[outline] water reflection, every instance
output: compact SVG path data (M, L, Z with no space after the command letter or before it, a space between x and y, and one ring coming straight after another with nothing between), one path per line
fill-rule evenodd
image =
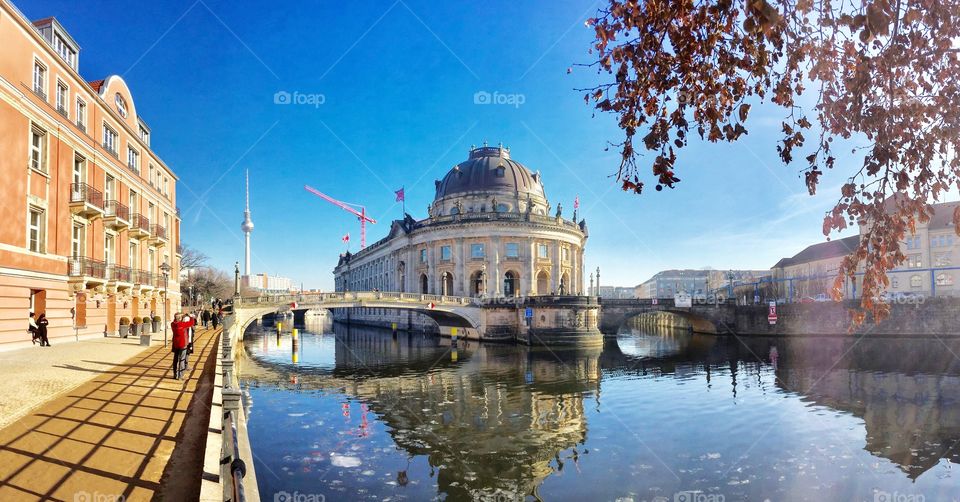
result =
M449 500L542 498L611 500L621 497L650 500L692 490L725 495L726 499L808 499L819 498L872 499L878 491L923 494L931 501L955 492L950 463L958 463L960 375L959 347L936 340L814 338L734 338L694 335L683 332L626 331L600 349L564 351L461 342L454 358L449 340L423 335L338 325L313 325L294 342L288 333L248 332L241 374L249 395L251 440L258 457L257 470L263 498L278 492L325 493L328 499L445 498Z

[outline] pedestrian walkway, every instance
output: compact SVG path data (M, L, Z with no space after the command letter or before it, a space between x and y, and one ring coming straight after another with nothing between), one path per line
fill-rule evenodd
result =
M198 494L202 465L192 466L198 456L202 464L203 439L206 429L219 331L198 329L186 380L172 380L170 348L161 346L147 348L120 364L107 368L101 362L82 359L85 363L101 367L72 369L78 373L99 374L73 389L55 396L47 394L49 400L0 430L0 501L39 500L150 500L154 497L186 501L194 483ZM110 349L114 355L128 348L115 343ZM82 342L70 345L80 351L87 351ZM176 466L177 474L170 473L171 466ZM192 447L196 452L183 452Z

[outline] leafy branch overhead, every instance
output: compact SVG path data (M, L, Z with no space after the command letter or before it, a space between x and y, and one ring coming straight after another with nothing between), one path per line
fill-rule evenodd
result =
M842 188L835 206L824 216L824 235L866 221L860 247L844 261L834 285L834 296L839 299L845 278L858 281L863 310L883 319L889 306L873 299L890 284L886 272L904 261L901 242L906 233L930 218L930 204L960 184L957 144L960 139L960 56L960 0L865 0L857 3L806 0L766 1L609 0L609 5L586 23L595 31L593 64L601 74L613 75L613 80L582 91L597 110L615 114L624 135L616 146L623 156L616 177L624 190L642 193L646 176L637 165L640 149L652 153L652 159L642 157L652 171L657 190L679 184L678 153L695 133L701 140L733 142L747 134L751 105L768 101L784 109L777 151L784 165L802 157L802 171L809 194L814 194L824 170L834 168L838 156L833 143L840 138L861 146L851 152L863 161ZM960 211L952 219L960 234ZM862 321L865 312L858 310L856 321Z

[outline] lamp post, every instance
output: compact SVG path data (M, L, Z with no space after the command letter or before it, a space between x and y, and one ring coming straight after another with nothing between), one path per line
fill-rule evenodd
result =
M164 299L163 303L164 317L164 348L167 344L167 337L168 325L167 320L168 312L168 304L169 300L168 295L168 281L171 268L165 261L160 267L164 280Z

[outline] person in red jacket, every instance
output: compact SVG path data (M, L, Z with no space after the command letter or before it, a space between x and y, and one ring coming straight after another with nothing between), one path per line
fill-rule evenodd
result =
M183 366L183 356L188 345L188 330L196 323L190 316L186 316L180 313L174 315L174 320L171 324L173 335L172 341L173 365L172 364L174 378L178 380L182 378Z

